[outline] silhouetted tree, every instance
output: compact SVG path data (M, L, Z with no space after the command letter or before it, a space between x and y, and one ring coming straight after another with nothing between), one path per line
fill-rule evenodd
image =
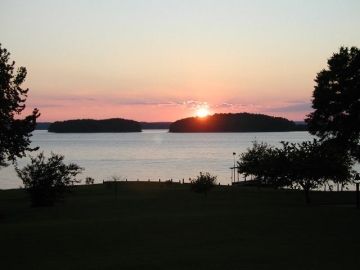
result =
M86 185L90 185L94 184L95 180L94 179L90 177L86 177L85 179L85 183Z
M247 152L242 153L240 156L240 161L237 162L238 172L242 174L246 177L251 175L255 177L258 181L258 187L260 187L262 178L263 179L265 171L265 159L269 150L271 147L266 143L262 142L258 143L257 141L253 141L253 145L252 148L247 148Z
M205 197L207 197L207 192L211 190L216 184L216 176L212 176L211 174L207 172L204 175L201 171L199 176L197 176L197 179L190 179L191 186L191 190L192 190L198 193L204 193Z
M32 206L50 206L62 199L66 191L69 191L69 187L76 183L80 183L82 181L75 178L77 174L81 173L84 169L76 164L70 163L69 165L63 164L64 156L52 153L50 158L46 159L42 151L37 157L31 157L31 163L21 169L16 168L17 175L21 178L27 191L29 194L32 202Z
M25 103L29 89L22 89L21 85L25 80L27 73L25 66L17 69L16 73L14 72L15 66L15 62L10 62L10 53L4 48L2 48L0 43L0 168L8 165L8 161L15 163L17 158L25 157L25 151L33 151L38 149L36 148L30 148L30 139L32 131L36 128L36 120L40 115L37 109L34 109L31 115L26 116L24 119L20 119L20 115L25 108Z
M306 120L310 133L319 137L323 140L332 140L342 146L347 148L356 159L360 162L360 148L359 144L360 132L360 50L355 47L341 47L338 53L334 53L332 57L327 62L328 68L319 72L315 80L317 84L313 92L312 108L316 110L308 115Z
M339 182L345 185L353 178L352 166L354 165L354 161L347 151L330 142L321 142L315 139L312 141L307 141L300 143L288 143L282 142L283 146L283 150L288 160L287 166L285 169L287 177L293 188L300 187L304 190L306 201L309 205L310 201L310 190L318 188L329 183L329 181Z
M345 185L352 180L354 173L351 168L354 164L354 160L345 149L338 146L330 141L321 142L316 140L299 143L295 143L281 142L282 148L269 147L267 144L254 142L252 148L248 148L248 151L242 154L238 163L239 171L246 175L254 175L259 179L265 179L276 187L281 186L287 186L293 188L301 187L304 191L307 203L310 203L310 190L318 188L331 181Z
M264 153L264 155L259 166L261 166L262 174L266 184L271 185L275 188L283 187L292 185L288 178L287 170L290 166L290 162L285 152L280 148L268 147Z

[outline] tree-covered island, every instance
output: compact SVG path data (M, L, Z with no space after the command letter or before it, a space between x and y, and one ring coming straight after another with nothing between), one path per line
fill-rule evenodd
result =
M114 118L112 119L97 120L89 119L82 119L62 121L57 121L51 124L48 129L48 132L63 133L94 133L117 132L142 132L141 124L136 121L118 118Z
M211 116L201 117L192 117L179 120L170 125L169 132L281 132L298 130L297 126L294 122L281 117L274 117L261 114L241 113L232 114L231 112L226 114L215 114Z

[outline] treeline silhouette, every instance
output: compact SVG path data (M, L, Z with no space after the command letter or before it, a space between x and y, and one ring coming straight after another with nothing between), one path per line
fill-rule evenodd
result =
M169 127L172 122L140 122L142 130L143 129L169 129ZM51 122L38 122L37 121L35 130L48 130L50 125L53 123Z
M142 131L140 123L136 121L118 118L114 118L112 119L99 120L87 119L82 119L62 121L57 121L51 124L48 129L48 132L63 133L92 133L115 132L140 132Z
M51 124L51 122L37 122L36 124L36 128L34 129L39 130L48 130L48 129Z
M211 116L201 117L192 117L179 120L170 125L169 132L281 132L288 131L303 130L304 127L298 127L293 121L280 117L274 117L261 114L240 113L234 114L229 113L227 114L215 114Z
M140 122L140 123L142 127L142 129L169 129L169 127L172 122Z

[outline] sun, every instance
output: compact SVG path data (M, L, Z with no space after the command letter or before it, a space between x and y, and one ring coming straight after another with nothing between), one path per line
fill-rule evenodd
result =
M209 115L209 111L205 108L201 108L197 110L196 115L196 116L200 117L204 117L208 115Z

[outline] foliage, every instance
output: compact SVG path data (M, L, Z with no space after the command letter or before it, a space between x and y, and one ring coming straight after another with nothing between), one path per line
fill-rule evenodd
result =
M308 115L306 121L308 125L310 133L319 137L323 140L334 139L341 145L349 149L352 155L360 161L359 141L360 135L360 50L355 47L341 47L338 53L334 53L332 57L327 62L329 68L319 72L315 80L317 84L313 92L312 106L315 111Z
M197 176L197 179L191 179L190 182L191 186L191 190L192 190L198 193L204 193L206 198L207 196L207 192L211 190L216 184L216 182L217 176L213 176L209 173L207 171L204 175L201 171L199 176Z
M299 187L304 190L307 203L310 203L309 190L318 188L331 181L345 185L350 182L354 174L352 167L354 164L354 160L345 149L341 148L329 141L321 142L315 139L312 141L307 141L300 143L295 143L281 142L282 148L269 147L267 144L254 142L252 148L248 148L248 151L242 154L238 163L239 171L246 175L253 175L260 179L265 179L275 187L284 186L295 188Z
M265 159L267 156L267 154L271 147L266 143L262 142L258 143L257 141L253 141L253 145L252 148L247 148L247 152L240 154L240 162L237 162L238 172L244 174L245 177L252 175L260 182L264 175L265 170L264 169Z
M285 152L281 149L277 148L269 147L264 154L261 164L261 170L263 170L262 176L265 181L266 185L271 185L275 188L290 186L291 182L287 176L286 170L290 167L290 162Z
M295 144L283 143L283 150L289 161L289 165L286 169L289 181L293 187L301 187L305 193L307 203L310 203L309 191L312 189L318 188L329 182L329 180L346 185L353 177L352 167L354 162L350 155L348 155L347 151L329 142L325 142L321 143L315 139L312 141L307 141Z
M245 152L240 155L240 159L237 163L238 167L238 172L244 174L245 177L250 176L254 176L254 178L258 180L258 186L260 186L262 180L265 180L267 184L273 185L276 188L290 185L289 184L284 170L288 165L288 160L286 156L282 150L269 145L267 143L254 141L252 148L247 148L247 152Z
M35 157L31 157L31 163L21 169L16 168L17 175L21 178L28 193L29 193L33 206L50 206L62 199L65 192L69 190L69 187L81 181L76 179L76 175L82 172L83 168L78 166L77 164L71 163L67 165L63 163L64 156L52 153L50 158L46 159L42 151Z
M85 184L88 185L94 184L95 180L94 179L90 177L86 177L85 180Z
M37 150L37 148L30 148L30 139L32 131L36 128L36 120L40 115L37 109L33 110L32 114L27 116L23 119L19 119L19 116L25 108L25 103L29 89L22 89L21 85L25 80L27 72L25 67L19 67L15 74L15 62L10 62L10 53L4 48L2 48L0 43L0 168L8 165L8 161L15 163L17 158L25 157L25 151L30 151Z

